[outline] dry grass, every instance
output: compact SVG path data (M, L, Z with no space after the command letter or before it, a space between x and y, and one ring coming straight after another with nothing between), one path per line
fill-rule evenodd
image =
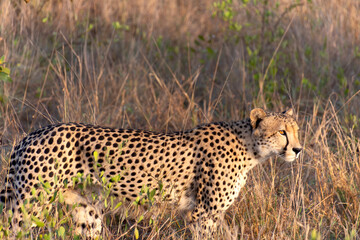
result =
M360 2L344 0L281 1L258 1L243 5L241 1L235 1L229 8L234 16L230 21L223 19L221 10L213 17L213 1L207 0L192 1L156 0L109 1L85 0L72 1L32 0L29 4L19 1L0 1L0 55L5 55L14 83L0 83L0 131L2 135L2 173L7 169L8 153L15 142L34 129L54 122L71 121L91 123L123 128L127 127L164 131L186 129L202 122L243 119L254 106L277 111L293 106L297 111L305 151L296 163L290 164L277 160L272 160L252 171L248 183L241 193L238 202L231 207L226 219L233 226L238 227L239 239L360 239L360 145L359 141L360 129L360 67ZM189 236L179 218L170 218L170 214L163 212L159 215L158 228L144 228L141 234L157 239L185 239ZM231 29L231 21L242 25L241 31ZM124 233L111 227L114 238Z

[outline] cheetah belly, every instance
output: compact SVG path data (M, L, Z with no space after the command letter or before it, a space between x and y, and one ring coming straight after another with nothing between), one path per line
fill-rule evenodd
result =
M235 198L232 200L235 200L238 196L242 187L246 184L246 180L247 176L246 173L241 173L236 183L236 186L234 190L234 194L233 198Z

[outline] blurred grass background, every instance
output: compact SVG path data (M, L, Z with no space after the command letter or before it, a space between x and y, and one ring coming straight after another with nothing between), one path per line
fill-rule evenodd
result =
M203 122L236 120L246 118L251 108L260 107L273 111L280 111L291 107L296 110L301 130L301 140L306 150L295 164L285 164L280 160L273 160L251 171L248 183L229 212L228 221L239 229L237 237L244 239L360 239L360 161L359 157L360 89L360 2L356 0L278 0L274 1L262 0L126 0L122 1L78 0L32 0L26 4L23 0L0 1L0 56L6 57L3 65L10 69L12 81L0 81L0 120L2 172L7 170L10 150L15 143L28 133L42 126L56 122L82 122L122 128L138 128L159 131L170 131L190 128ZM151 228L142 232L144 237L152 235L155 239L180 238L176 217L162 230ZM169 219L165 213L160 222ZM121 235L118 229L112 234Z

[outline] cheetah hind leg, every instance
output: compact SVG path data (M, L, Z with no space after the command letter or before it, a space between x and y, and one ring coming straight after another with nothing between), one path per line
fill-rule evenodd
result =
M218 226L217 221L216 221L212 218L208 218L203 220L202 220L195 223L195 228L193 232L193 238L194 240L207 239L219 239L215 236L217 235Z
M218 216L214 214L212 214L202 209L197 209L193 210L191 214L191 220L192 224L190 225L190 229L192 233L193 237L191 238L194 240L200 240L219 239L217 238L216 238L218 227Z
M196 214L192 214L193 219L193 223L190 229L193 235L194 240L224 239L233 240L237 239L238 232L236 226L229 227L228 225L224 220L223 213L217 212L212 214L205 211L197 217Z
M74 190L68 190L63 193L65 203L71 205L77 204L77 207L73 210L72 215L73 221L76 223L75 232L76 235L84 236L88 239L94 239L100 236L102 229L102 216L101 211L98 206L93 206L88 200L79 193Z

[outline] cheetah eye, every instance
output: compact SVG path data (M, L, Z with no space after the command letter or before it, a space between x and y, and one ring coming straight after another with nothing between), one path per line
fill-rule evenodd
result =
M279 132L281 135L285 135L285 131L283 130L279 130Z

